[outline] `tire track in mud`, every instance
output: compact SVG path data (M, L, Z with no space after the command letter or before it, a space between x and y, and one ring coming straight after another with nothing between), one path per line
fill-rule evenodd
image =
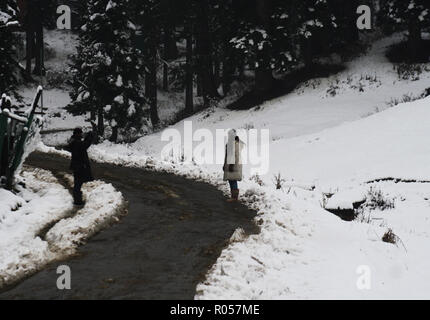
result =
M143 169L122 167L109 164L93 163L94 177L111 184L122 193L128 203L128 214L117 224L97 234L78 250L78 255L66 261L55 263L9 290L0 294L0 299L194 299L196 285L203 280L236 229L243 228L247 234L258 233L258 228L253 222L256 212L250 210L240 203L228 204L223 194L211 185L186 179L172 174L147 171ZM50 154L34 153L28 158L26 164L48 170L57 175L68 171L68 160L59 156ZM69 265L72 273L72 290L59 291L56 286L57 277L56 270L59 265Z

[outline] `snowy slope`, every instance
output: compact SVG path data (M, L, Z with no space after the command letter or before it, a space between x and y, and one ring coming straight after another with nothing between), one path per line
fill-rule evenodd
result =
M0 23L5 24L8 22L11 17L10 15L5 12L1 11L0 12Z
M21 180L25 183L26 187L21 187L17 195L0 188L0 289L43 268L49 263L58 259L63 259L75 253L78 247L90 237L111 223L117 221L124 212L124 200L121 193L115 190L112 185L97 181L84 185L83 190L86 201L85 207L77 211L73 206L73 200L68 190L59 184L57 179L49 172L41 169L27 168L22 172ZM52 226L51 230L45 230L46 226ZM43 230L47 231L46 236L43 236Z
M89 117L81 116L74 116L66 112L65 107L70 103L69 90L68 86L66 82L70 77L69 67L71 55L76 54L77 36L72 32L61 30L45 30L44 38L45 42L45 59L46 77L38 77L34 76L36 83L24 85L19 88L19 92L27 105L31 104L37 87L40 83L44 88L43 99L43 104L46 109L45 123L43 131L49 131L51 134L44 134L42 138L44 142L50 145L56 145L65 143L71 134L71 130L76 127L90 127L89 123L85 120ZM24 60L21 64L25 65Z
M430 97L412 103L402 104L373 116L310 135L279 141L276 148L271 147L271 152L278 152L279 162L275 162L275 166L284 166L294 178L288 179L282 190L276 190L271 182L259 187L254 181L246 180L240 184L244 203L259 210L259 216L255 219L261 228L261 233L244 239L240 242L235 241L224 251L205 282L198 286L197 299L331 299L430 298L430 255L426 249L430 243L429 235L430 183L429 149L425 144L425 139L430 133ZM339 194L338 201L349 203L361 199L362 195L372 190L381 190L385 198L392 199L395 208L383 211L377 208L364 210L362 219L355 222L344 222L323 209L325 193ZM226 191L226 186L221 186L220 175L192 165L170 164L146 157L133 155L131 149L129 154L103 153L95 147L92 156L121 164L148 165L212 182ZM363 268L371 271L371 290L359 290L357 283ZM397 244L384 243L381 239L390 227L399 238ZM370 182L381 178L395 178L406 181ZM314 189L308 188L296 180L313 181ZM422 182L409 181L416 178Z
M393 100L401 100L405 94L414 97L421 95L430 85L430 63L427 67L429 71L424 70L419 81L399 80L397 73L386 59L384 55L386 49L392 44L397 42L401 39L399 35L377 41L367 54L349 63L347 68L344 72L327 78L313 80L313 85L303 86L292 93L276 100L267 102L259 107L246 111L230 111L224 108L216 108L199 113L185 120L192 121L193 130L196 131L201 128L210 129L215 136L216 129L223 129L234 128L247 130L248 128L263 129L269 129L273 145L271 157L271 169L266 178L268 183L275 172L288 177L291 173L286 166L276 164L277 151L283 142L290 138L316 133L328 128L363 118L388 108ZM167 143L161 143L161 137L163 131L142 138L132 145L114 146L107 143L99 148L106 150L112 147L118 153L151 156L157 159L161 158L161 151ZM338 94L332 98L327 92L333 84L339 82ZM182 121L169 128L175 129L184 134L184 122ZM360 80L367 76L378 79L376 83L372 80ZM219 166L213 166L211 171L219 170ZM364 92L359 92L358 86L364 87Z
M307 180L314 178L316 191L306 191L294 187L288 191L273 191L273 187L260 188L267 194L259 203L264 221L260 235L252 236L243 243L234 243L223 254L205 284L200 285L198 298L246 298L255 299L292 298L319 299L323 298L370 299L388 298L425 299L430 298L430 255L426 249L430 243L430 148L424 142L430 131L430 98L412 103L401 105L371 117L325 131L318 134L288 140L275 150L289 150L282 159L282 164L299 179ZM381 189L387 199L393 199L395 208L387 210L367 210L364 214L371 218L349 223L340 220L321 208L323 193L329 188L331 193L346 190L370 190ZM359 278L359 266L369 267L371 272L371 290L359 290L356 284ZM415 179L429 181L425 183L387 182L364 184L372 179L391 177L408 180ZM396 245L381 242L382 236L390 227L400 239ZM358 200L346 194L345 201Z
M48 261L54 260L55 255L48 249L48 243L42 240L38 235L43 228L50 223L68 215L72 208L72 198L66 189L62 187L50 173L42 170L33 170L22 173L28 188L22 189L20 195L14 195L8 191L0 189L2 196L0 222L0 287L26 275L30 272L37 270Z
M429 114L430 106L430 98L400 105L359 121L343 124L335 128L326 130L319 133L297 138L274 142L271 148L275 155L278 149L289 150L282 158L275 156L271 157L273 166L288 168L290 177L303 179L307 181L323 182L332 186L346 182L363 182L383 178L395 178L425 180L430 181L430 145L426 141L429 132L430 122Z
M430 64L422 65L422 72L417 79L400 79L397 72L384 56L386 49L403 38L399 34L375 42L368 53L348 63L345 71L327 78L308 81L288 95L247 111L231 111L221 107L208 109L185 120L192 122L193 130L207 129L214 133L217 129L240 128L244 134L250 129L270 129L270 170L260 177L259 185L250 175L250 166L245 166L245 180L240 184L242 199L246 204L260 212L256 220L261 228L261 234L241 239L239 231L203 283L198 286L197 299L220 298L279 299L316 298L430 298L430 257L425 249L429 244L429 225L430 171L430 150L425 138L429 136L430 99L392 106L399 102L417 99L430 85ZM196 165L179 161L160 153L167 143L161 141L162 131L144 137L130 145L114 145L108 142L91 148L91 158L126 165L146 166L164 170L213 183L228 194L228 187L222 180L221 165ZM69 102L67 91L59 89L50 89L45 92L45 102L49 107L50 119L45 130L68 129L85 124L84 117L72 118L61 109ZM353 203L366 200L371 204L371 190L380 190L384 197L394 204L394 209L383 210L365 207L358 221L344 222L323 208L352 208ZM371 271L371 290L359 290L356 285L363 267ZM70 132L48 135L44 141L53 144L64 142ZM383 242L382 237L390 227L399 238L395 245ZM284 180L282 190L275 190L273 178L278 172ZM53 33L48 37L56 49L63 40ZM52 68L60 70L61 59L52 58ZM170 127L184 133L184 121ZM163 97L163 111L167 111L170 97ZM72 237L58 243L66 245L76 240ZM53 230L52 239L62 235ZM78 220L68 226L81 226ZM409 180L418 180L424 183L415 183ZM388 181L372 182L379 179Z
M239 241L235 239L223 253L205 281L197 287L197 299L227 298L268 299L352 298L365 299L392 298L430 298L430 256L425 248L430 244L428 215L430 204L430 149L425 139L430 135L430 98L391 107L394 100L402 100L406 93L409 98L419 97L430 84L429 65L424 65L419 80L400 80L392 65L383 56L388 46L399 41L398 35L376 42L367 54L349 63L347 70L336 76L316 80L275 101L270 101L255 109L235 112L221 108L205 111L185 120L192 121L193 129L207 128L214 133L216 129L241 128L270 129L270 168L258 185L249 175L249 166L245 166L245 179L240 185L243 201L260 212L255 221L261 226L261 233ZM161 132L143 138L131 145L114 145L107 143L91 148L92 158L120 164L155 167L213 183L228 193L228 188L222 181L221 165L196 165L165 158L161 151L167 142L161 142ZM359 221L345 222L323 209L327 206L348 208L355 202L368 199ZM394 205L392 209L370 208L373 190L377 190ZM360 290L357 283L363 270L371 271L371 289ZM383 242L382 237L391 228L398 237L397 244ZM272 177L279 172L284 180L282 190L276 190ZM184 122L171 127L183 133ZM337 85L336 96L330 94ZM378 179L388 180L384 182L371 182Z

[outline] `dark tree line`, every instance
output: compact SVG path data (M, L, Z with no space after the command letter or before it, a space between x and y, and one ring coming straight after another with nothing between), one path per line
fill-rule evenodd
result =
M303 0L299 1L265 0L130 0L123 1L105 0L90 0L85 8L81 8L84 26L81 30L79 51L73 65L75 76L72 95L73 102L69 107L70 111L77 114L87 112L98 118L100 124L111 118L115 120L116 128L107 123L113 131L112 140L116 140L118 130L130 130L129 126L138 131L143 122L126 119L128 113L111 111L127 109L128 99L120 100L126 105L121 107L114 100L119 89L112 80L112 74L124 72L123 67L129 58L139 61L139 69L133 78L135 89L144 88L144 105L135 103L133 109L137 108L150 119L153 126L158 126L157 89L170 90L170 75L178 70L178 61L182 61L179 68L180 80L185 91L184 108L186 114L193 114L195 96L202 97L203 104L206 108L215 100L229 93L233 81L242 76L245 70L255 71L255 92L262 94L271 89L274 72L287 72L302 62L311 69L314 57L325 53L338 43L343 44L356 40L355 13L354 1L348 1L347 14L339 10L339 0ZM99 66L102 62L94 62L95 57L112 59L116 51L127 51L129 55L121 53L109 68ZM127 12L121 24L113 20L115 11ZM114 47L120 34L127 34L127 41L120 47ZM111 26L108 32L102 24ZM95 80L94 73L99 73ZM161 77L161 84L156 82Z
M299 67L312 70L317 57L343 49L359 39L359 31L356 26L358 5L365 4L381 9L379 24L386 27L396 25L409 31L409 48L412 54L417 51L423 30L429 25L429 0L423 0L180 0L89 0L85 3L77 0L67 0L73 11L73 25L80 35L78 54L74 57L72 68L74 76L71 95L73 103L67 109L74 114L90 113L92 119L98 121L98 132L100 136L106 135L105 129L109 129L112 141L116 141L119 134L126 136L138 132L148 119L155 128L159 123L157 90L184 90L184 113L193 114L195 107L195 96L201 97L204 106L208 107L214 101L229 93L235 80L240 80L246 70L252 71L255 76L254 92L258 95L264 95L271 90L274 83L274 75L287 73ZM0 31L0 37L7 35L4 31Z
M420 45L424 29L430 27L430 1L426 0L382 0L381 3L382 8L381 15L381 21L386 24L392 29L400 28L401 29L408 29L408 46L409 56L413 59L419 55Z
M18 83L18 80L16 74L16 62L14 59L15 47L17 39L12 32L12 30L5 25L12 21L16 12L16 8L13 2L6 1L0 3L0 95L4 93L9 95L16 94L15 89Z

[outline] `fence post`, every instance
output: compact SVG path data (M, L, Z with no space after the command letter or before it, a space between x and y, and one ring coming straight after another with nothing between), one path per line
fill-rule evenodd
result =
M4 169L4 165L7 169L8 163L6 162L7 163L3 163L3 151L4 141L6 137L7 127L7 118L2 112L0 108L0 176ZM8 147L6 144L6 148Z
M23 128L20 138L15 148L14 153L12 164L9 171L7 175L7 179L6 188L11 189L12 188L15 172L18 168L21 163L24 152L25 144L30 131L36 109L38 105L40 99L43 93L42 87L39 87L35 98L33 102L32 108L27 122Z

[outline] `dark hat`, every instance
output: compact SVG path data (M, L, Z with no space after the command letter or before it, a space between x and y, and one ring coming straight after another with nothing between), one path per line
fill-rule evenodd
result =
M82 128L80 127L78 127L74 129L73 133L74 137L76 135L82 134L83 132Z

